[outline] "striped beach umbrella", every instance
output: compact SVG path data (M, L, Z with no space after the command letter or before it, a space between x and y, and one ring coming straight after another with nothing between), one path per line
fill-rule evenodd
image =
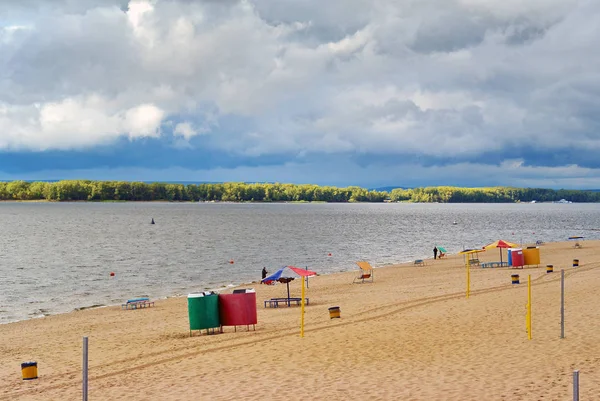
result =
M289 301L290 295L289 282L293 280L298 277L305 277L314 276L318 274L313 271L292 266L284 266L271 275L264 278L261 282L265 284L272 284L275 282L285 283L287 286L287 297Z
M484 246L483 249L487 249L498 248L500 249L500 261L502 264L502 249L504 248L508 249L509 248L517 248L520 246L517 244L502 240L498 240L490 244Z

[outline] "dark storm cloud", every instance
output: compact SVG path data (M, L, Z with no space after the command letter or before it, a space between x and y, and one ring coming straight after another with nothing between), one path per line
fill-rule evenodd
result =
M3 1L0 34L0 145L0 169L7 171L10 157L27 158L28 151L59 155L90 154L78 161L80 168L153 166L154 149L164 148L177 165L185 169L257 172L261 163L271 166L283 160L301 165L320 166L319 158L342 159L360 175L379 167L382 179L395 180L409 161L423 175L438 173L437 166L456 173L471 165L510 170L515 174L548 174L563 168L571 175L580 170L587 183L598 167L593 154L599 149L600 63L600 2L567 0L478 0L368 1L364 0L214 1L161 0L151 1ZM121 153L111 160L97 151L125 144L149 155L145 158ZM396 159L398 168L384 168L379 161ZM60 165L58 155L47 159Z

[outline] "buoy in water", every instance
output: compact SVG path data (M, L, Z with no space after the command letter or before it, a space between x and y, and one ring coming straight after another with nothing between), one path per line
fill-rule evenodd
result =
M152 219L150 224L155 224L155 222L153 218Z
M234 260L232 259L230 260L229 261L230 264L234 264Z
M115 273L114 272L110 272L110 276L113 277L115 276Z
M332 254L330 253L328 253L328 256L332 256Z

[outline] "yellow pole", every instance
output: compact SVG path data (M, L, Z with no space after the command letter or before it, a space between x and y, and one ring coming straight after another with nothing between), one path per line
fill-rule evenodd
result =
M527 315L527 323L528 339L531 340L532 338L532 318L531 305L532 307L531 300L531 275L528 275L528 294Z
M469 255L467 255L466 270L466 298L469 298L470 292L470 259Z
M304 316L305 296L305 277L302 277L301 298L301 318L300 337L304 337Z

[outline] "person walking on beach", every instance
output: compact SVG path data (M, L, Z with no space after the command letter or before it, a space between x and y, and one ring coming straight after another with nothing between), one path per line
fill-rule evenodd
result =
M266 267L263 267L262 272L262 278L263 280L267 277L268 271L267 273Z
M438 250L436 246L434 246L433 251L434 255L434 259L437 259L437 256Z

